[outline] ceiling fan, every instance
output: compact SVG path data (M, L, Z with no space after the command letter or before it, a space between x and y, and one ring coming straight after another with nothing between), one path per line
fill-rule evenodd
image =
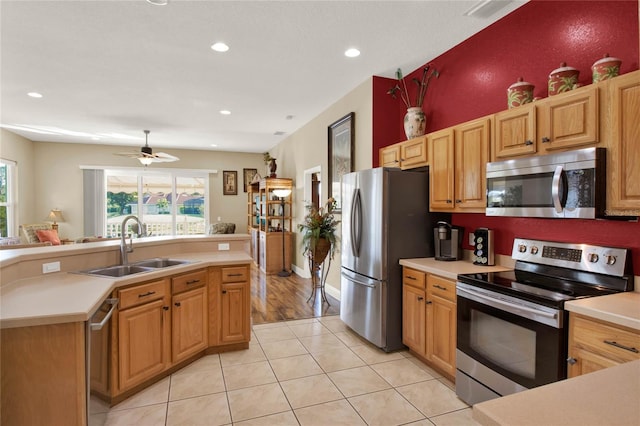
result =
M147 166L154 162L170 162L177 161L180 159L177 157L163 152L159 152L154 154L151 147L148 144L148 136L150 132L149 130L144 130L145 136L145 146L143 146L139 152L128 152L114 153L114 155L125 156L131 158L135 158L139 160L143 165Z

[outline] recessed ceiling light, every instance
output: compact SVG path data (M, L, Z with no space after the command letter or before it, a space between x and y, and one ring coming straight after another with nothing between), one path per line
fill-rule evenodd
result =
M168 0L145 0L149 3L153 5L162 6L166 5L168 4Z
M230 115L231 113L231 111L227 110L223 110L219 111L221 113L219 114L226 115Z
M358 49L354 48L350 48L345 51L345 56L352 58L357 57L360 55L360 51Z
M33 98L42 98L43 96L43 95L37 92L29 92L27 95Z
M229 50L229 46L222 42L216 42L216 43L211 46L211 47L214 51L221 52L226 52Z
M219 145L215 144L212 144L209 146L213 147L217 147Z

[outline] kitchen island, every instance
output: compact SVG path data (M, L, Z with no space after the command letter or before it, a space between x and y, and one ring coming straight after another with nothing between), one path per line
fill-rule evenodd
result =
M250 337L250 263L248 234L168 238L146 238L134 241L134 252L129 255L131 263L159 257L186 261L177 265L116 278L79 274L75 271L118 264L120 247L117 241L42 248L4 251L0 257L3 272L0 287L0 301L2 400L2 424L88 424L87 383L91 382L91 390L113 405L207 353L247 348ZM120 298L120 305L111 318L112 326L89 340L89 319L107 297ZM89 342L105 349L94 356L94 351L89 351ZM60 272L44 273L51 265Z

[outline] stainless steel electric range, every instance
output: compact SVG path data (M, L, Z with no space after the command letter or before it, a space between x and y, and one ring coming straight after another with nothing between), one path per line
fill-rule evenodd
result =
M457 355L456 392L466 403L473 404L560 380L566 378L568 315L564 308L565 301L633 290L633 276L631 272L630 250L583 244L573 244L515 238L511 257L516 261L514 270L505 272L466 274L458 275L457 290Z

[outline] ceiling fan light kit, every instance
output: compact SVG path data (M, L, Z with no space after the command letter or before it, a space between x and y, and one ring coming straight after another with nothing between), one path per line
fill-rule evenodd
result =
M144 130L145 136L145 145L141 147L140 152L132 152L114 153L117 155L124 156L137 159L146 167L154 162L172 162L180 160L178 157L162 152L154 154L152 148L148 144L148 136L150 132L149 130Z

